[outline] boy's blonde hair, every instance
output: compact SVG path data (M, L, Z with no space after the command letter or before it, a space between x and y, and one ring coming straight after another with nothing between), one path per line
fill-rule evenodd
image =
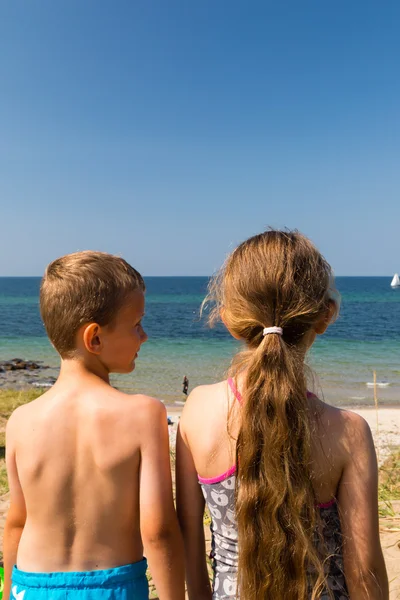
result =
M145 291L145 285L141 274L120 257L98 251L82 251L60 257L49 264L42 279L40 293L40 311L49 338L62 358L72 358L76 349L76 335L80 327L86 323L94 322L102 326L112 324L118 312L130 294L137 290Z

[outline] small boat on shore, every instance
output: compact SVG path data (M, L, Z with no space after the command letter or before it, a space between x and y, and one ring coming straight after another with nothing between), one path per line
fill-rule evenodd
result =
M394 288L399 288L400 286L400 278L398 273L396 273L393 278L391 283L391 287Z

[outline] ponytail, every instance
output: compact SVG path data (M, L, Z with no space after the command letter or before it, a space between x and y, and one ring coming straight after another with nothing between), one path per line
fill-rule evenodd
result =
M289 347L279 335L268 335L263 338L258 347L252 354L246 373L242 423L237 443L237 501L236 508L240 549L239 553L238 582L239 597L248 600L275 599L282 598L293 600L308 598L309 577L306 572L310 565L318 573L316 595L323 588L323 579L321 562L314 545L316 524L315 497L312 485L310 465L311 451L311 437L309 411L303 361L294 347Z

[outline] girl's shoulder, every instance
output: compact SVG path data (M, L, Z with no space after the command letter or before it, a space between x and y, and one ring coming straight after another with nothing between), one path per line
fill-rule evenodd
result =
M185 403L184 411L188 407L196 406L200 403L213 403L217 399L226 399L227 395L228 383L226 379L222 381L217 383L212 384L200 385L193 389Z
M214 423L226 418L229 405L228 384L226 380L213 384L201 385L193 389L185 403L182 414L181 419L182 426L189 427L192 425L198 428L203 424L209 427Z
M312 444L313 468L315 480L314 484L320 502L325 502L327 498L338 495L343 475L348 470L348 466L356 461L358 465L368 465L373 463L374 455L372 436L367 422L354 411L329 405L314 397L311 399L312 415L315 416L313 427Z
M336 441L337 446L347 453L352 451L355 445L359 444L361 440L365 441L365 438L372 438L370 428L366 420L354 410L347 408L336 407L328 404L314 395L309 398L314 409L313 413L317 418L317 424L321 436L326 436Z

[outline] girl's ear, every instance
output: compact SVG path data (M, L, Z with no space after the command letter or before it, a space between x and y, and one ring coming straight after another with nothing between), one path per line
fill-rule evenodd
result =
M92 354L98 355L101 351L102 347L101 331L101 327L96 323L90 323L84 327L82 334L83 343L86 350Z
M314 327L315 334L321 335L325 332L332 320L334 316L337 311L336 304L334 301L329 301L329 305L326 311L322 317L318 320Z

